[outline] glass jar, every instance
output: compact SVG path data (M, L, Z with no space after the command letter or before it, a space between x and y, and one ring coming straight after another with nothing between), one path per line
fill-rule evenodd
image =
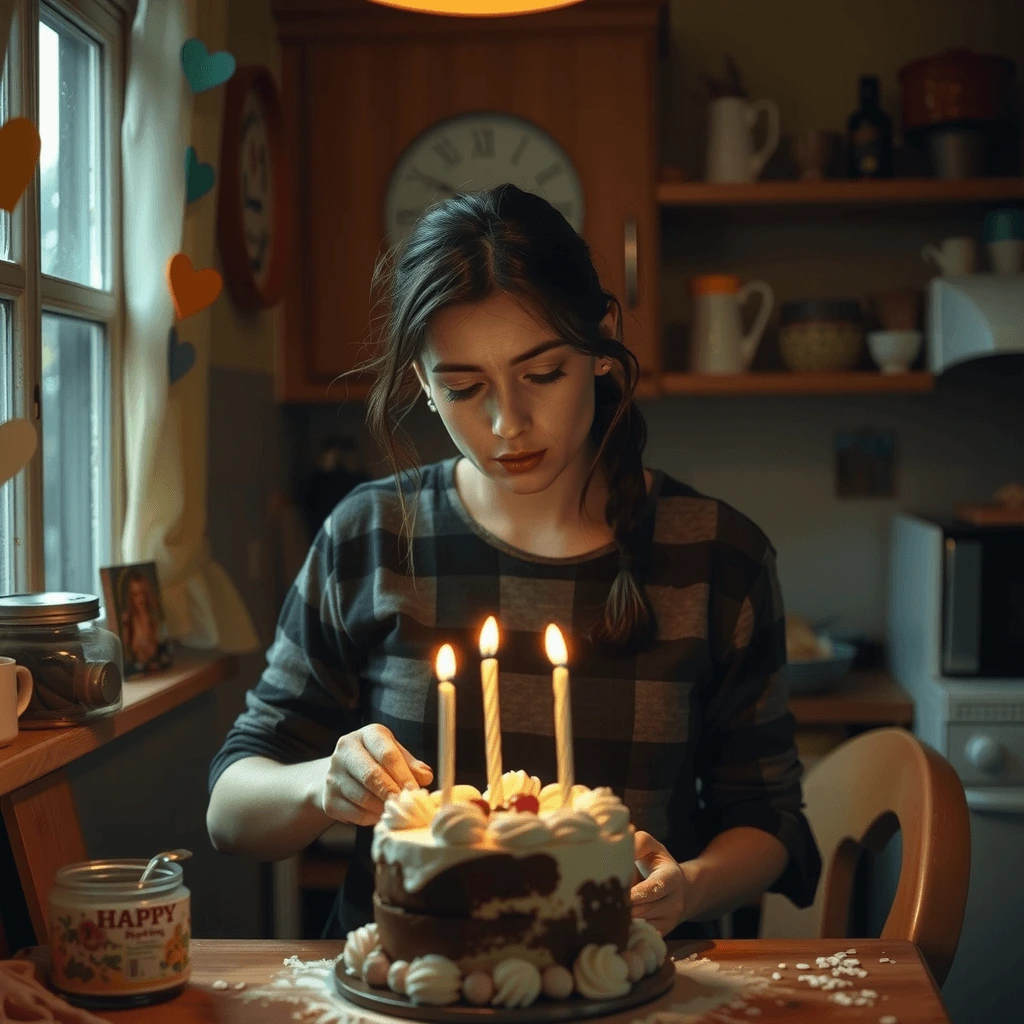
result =
M48 897L52 984L70 1003L90 1009L121 1009L148 1005L171 999L183 990L190 976L190 943L191 935L190 890L183 885L183 869L178 862L162 862L139 888L139 881L148 861L141 859L83 861L59 868Z
M118 636L98 625L99 600L93 595L53 592L0 596L0 653L27 667L33 675L33 694L28 708L19 721L20 728L80 725L114 714L122 708L122 649Z

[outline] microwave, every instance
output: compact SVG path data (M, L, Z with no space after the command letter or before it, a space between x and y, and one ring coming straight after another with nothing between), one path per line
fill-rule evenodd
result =
M918 654L925 653L935 675L953 678L1024 679L1024 526L977 526L949 519L902 512L892 516L890 543L888 630L890 649L918 648Z

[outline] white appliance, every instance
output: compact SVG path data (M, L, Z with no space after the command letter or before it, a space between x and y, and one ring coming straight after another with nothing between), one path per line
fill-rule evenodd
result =
M1024 353L1024 275L973 274L968 276L933 278L928 285L926 312L929 369L936 375L951 367L980 357Z
M993 532L900 512L891 523L888 634L891 670L915 703L915 734L950 760L964 785L971 821L971 874L966 914L955 961L941 991L953 1024L1019 1024L1024 1018L1024 871L1024 671L1020 668L1024 637L1024 528L998 528ZM1007 666L1005 674L988 677L983 674L985 664Z

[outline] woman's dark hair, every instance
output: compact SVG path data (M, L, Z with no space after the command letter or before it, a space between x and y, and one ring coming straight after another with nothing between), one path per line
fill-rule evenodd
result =
M591 630L591 639L616 651L636 651L650 643L655 627L653 610L634 569L634 534L642 520L647 498L642 458L647 426L632 400L639 373L637 359L621 340L621 308L616 297L603 290L586 242L545 199L507 183L486 191L455 195L429 207L398 246L377 259L370 295L386 309L375 321L377 354L359 369L372 371L374 379L367 401L367 423L396 474L410 567L415 511L405 500L402 471L411 470L419 494L416 450L400 423L422 391L412 369L424 347L431 318L445 307L484 300L503 292L532 315L539 312L556 333L580 353L612 360L618 366L605 375L595 375L595 415L590 433L598 452L585 480L580 499L581 512L596 468L603 463L609 489L604 516L614 532L621 567L612 585L602 617ZM609 337L599 326L613 304L619 311L617 337Z

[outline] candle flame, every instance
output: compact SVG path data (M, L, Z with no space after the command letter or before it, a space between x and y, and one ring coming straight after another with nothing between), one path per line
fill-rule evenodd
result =
M547 656L553 665L566 665L568 658L566 645L561 632L556 624L552 623L547 626L545 634L545 647Z
M435 673L438 679L444 681L448 681L452 679L456 672L456 664L454 651L451 645L446 643L438 651L435 662Z
M479 641L479 647L481 656L486 658L494 657L497 651L499 640L499 633L496 618L492 615L487 618L481 630Z

